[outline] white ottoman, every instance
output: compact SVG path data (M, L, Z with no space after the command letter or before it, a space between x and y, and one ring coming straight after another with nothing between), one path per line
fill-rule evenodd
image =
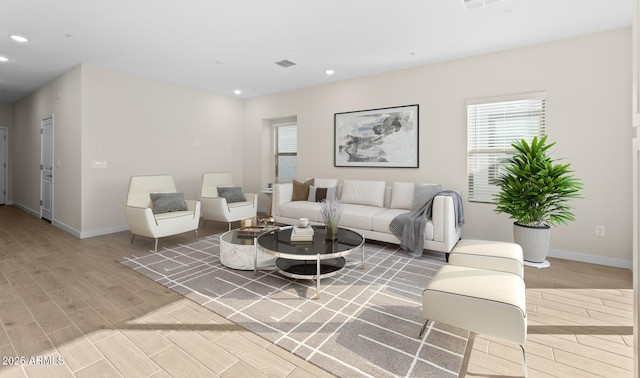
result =
M526 356L524 346L527 335L527 328L525 286L524 281L520 276L507 272L449 265L444 265L431 280L423 293L423 310L426 321L420 333L421 338L430 319L468 330L475 333L491 336L519 344L523 353L523 361L526 375Z
M469 239L461 239L454 247L451 251L449 257L449 263L453 265L479 268L514 273L524 278L523 252L521 246L515 243L492 241Z

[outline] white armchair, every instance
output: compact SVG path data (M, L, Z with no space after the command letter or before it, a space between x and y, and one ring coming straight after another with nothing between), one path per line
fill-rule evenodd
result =
M198 228L201 209L200 201L188 200L182 202L171 175L157 175L153 176L131 176L125 211L128 224L132 234L131 244L137 235L148 237L155 239L154 251L157 251L158 239L162 237L174 235L194 230L198 239ZM174 196L178 200L170 200L164 211L158 208L154 211L151 193L175 193L179 196ZM171 206L176 204L179 206Z
M202 179L200 198L202 205L203 227L207 221L225 222L231 230L231 223L246 217L252 217L257 215L257 194L253 193L242 193L245 200L233 201L229 201L219 193L218 188L235 188L233 182L231 173L227 172L219 172L215 173L204 173Z

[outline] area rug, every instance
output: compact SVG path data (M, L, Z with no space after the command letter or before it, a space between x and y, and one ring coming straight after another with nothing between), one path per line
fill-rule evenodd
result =
M259 271L257 275L250 271L233 270L222 265L219 260L219 235L211 235L193 243L164 249L158 252L126 257L121 263L205 307L339 377L458 377L469 335L466 331L443 324L431 322L422 338L417 337L424 321L422 313L422 292L428 281L445 262L442 254L426 255L419 258L411 257L394 245L365 243L365 269L361 270L361 253L355 253L348 258L348 266L336 276L321 280L321 297L316 299L315 283L311 280L295 280L282 276L275 271Z

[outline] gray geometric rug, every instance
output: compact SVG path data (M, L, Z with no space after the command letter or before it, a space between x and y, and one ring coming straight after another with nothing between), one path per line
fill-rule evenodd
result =
M361 256L358 252L347 258L349 266L336 276L321 280L321 295L319 300L315 299L315 283L311 280L295 280L282 276L274 271L259 271L257 275L250 271L233 270L222 265L219 260L219 235L211 235L193 243L164 249L157 252L123 258L121 263L251 331L339 377L458 377L469 335L466 331L443 324L431 322L421 340L417 337L424 321L422 313L422 292L428 281L444 263L443 255L435 254L413 259L394 245L365 243L365 270L360 269Z

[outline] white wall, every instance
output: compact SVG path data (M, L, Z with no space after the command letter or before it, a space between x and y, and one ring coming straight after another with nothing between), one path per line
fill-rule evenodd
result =
M28 211L39 215L40 187L41 139L40 132L42 119L54 115L53 155L54 153L53 223L64 228L73 233L79 232L81 226L79 157L80 153L80 116L81 112L80 67L76 67L43 87L14 104L14 123L11 138L12 153L10 158L13 170L11 177L14 192L13 197L14 204Z
M54 114L54 224L79 237L88 237L128 229L124 215L124 204L130 176L150 174L173 174L179 191L185 192L187 198L197 198L202 173L210 171L231 171L241 186L243 162L242 101L231 97L222 96L177 85L111 71L83 63L15 104L11 145L12 149L14 200L15 204L35 214L39 214L40 176L40 120ZM108 165L106 169L91 168L92 160L106 160Z
M467 202L465 99L544 91L548 93L547 132L551 141L557 141L553 156L568 159L585 185L584 198L574 201L576 221L552 230L551 255L618 266L631 266L632 239L631 228L631 137L630 117L631 83L630 27L603 33L432 65L246 100L244 109L245 161L258 161L270 158L263 139L264 120L294 115L298 118L299 177L326 177L429 182L440 182L446 187L463 191L466 218L463 237L512 241L512 221L502 214L495 214L492 205ZM419 169L339 168L333 167L333 113L409 104L420 104L420 165ZM263 166L247 164L244 168L245 186L256 189L270 181ZM605 225L605 237L595 237L595 225Z
M82 173L82 237L128 229L124 215L124 207L130 175L173 174L178 190L185 193L185 198L194 199L198 197L202 172L231 171L238 185L242 185L243 153L242 100L159 81L112 71L85 64L82 69L82 155L78 162ZM108 164L106 169L91 168L92 160L104 160Z

